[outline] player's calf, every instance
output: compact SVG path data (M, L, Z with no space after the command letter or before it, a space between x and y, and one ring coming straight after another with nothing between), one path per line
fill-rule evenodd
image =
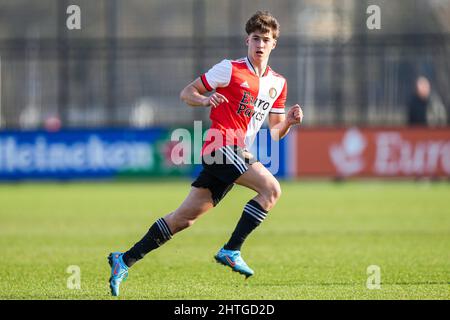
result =
M124 253L123 260L128 267L130 267L145 256L149 252L159 247L171 239L173 235L167 223L164 218L160 218L152 225L148 231L141 240L136 243L131 249Z
M126 265L130 267L151 251L161 246L172 238L174 234L192 225L199 216L214 206L211 198L211 194L207 189L197 188L192 188L188 196L178 209L162 218L158 219L150 228L143 238L124 254L123 259Z
M175 234L193 225L198 218L205 211L193 208L189 213L186 213L178 211L171 213L164 217L171 229L174 235Z
M249 234L264 221L268 213L258 202L253 199L252 198L245 206L242 214L240 219L237 224L228 242L225 244L224 249L229 250L234 250L240 251L242 245Z

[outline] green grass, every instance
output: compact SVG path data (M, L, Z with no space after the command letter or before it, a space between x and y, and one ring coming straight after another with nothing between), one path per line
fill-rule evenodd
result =
M162 248L151 253L131 269L130 277L122 286L120 299L450 299L450 183L378 182L352 182L337 184L325 182L284 182L282 198L264 223L252 234L243 248L243 257L256 272L255 276L245 281L243 277L213 262L213 255L227 239L241 213L243 206L254 193L241 187L235 187L219 206L201 218L193 227L178 234ZM188 181L173 182L68 184L0 184L0 299L111 299L107 282L110 271L105 258L111 250L125 250L140 239L154 220L174 209L184 198L190 188ZM68 290L66 269L70 264L81 267L81 290ZM368 265L378 265L381 269L381 290L369 290L366 286Z

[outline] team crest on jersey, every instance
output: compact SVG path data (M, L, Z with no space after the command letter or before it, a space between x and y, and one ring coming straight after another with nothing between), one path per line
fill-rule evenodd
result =
M277 94L277 90L276 89L272 87L271 89L270 87L269 94L270 98L274 99L275 98Z

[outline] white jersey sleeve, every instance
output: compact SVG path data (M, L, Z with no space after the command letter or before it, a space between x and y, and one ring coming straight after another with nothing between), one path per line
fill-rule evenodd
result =
M201 76L201 80L208 91L212 91L219 87L226 87L230 83L232 71L232 65L230 60L223 59L220 63L215 65L207 72Z

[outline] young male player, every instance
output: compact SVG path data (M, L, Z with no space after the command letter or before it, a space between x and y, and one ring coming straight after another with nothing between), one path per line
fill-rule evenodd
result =
M189 105L196 107L211 107L210 116L212 123L202 150L202 159L203 169L192 185L191 190L184 202L174 211L156 221L142 239L125 253L117 252L111 253L108 258L111 268L110 286L112 295L119 295L119 286L128 275L128 269L149 252L159 247L172 238L173 235L190 226L203 214L218 204L232 187L236 184L255 190L257 195L244 206L243 213L227 243L215 255L216 261L248 277L255 273L241 258L241 247L246 238L266 217L270 209L275 205L281 194L280 185L273 175L247 151L267 116L272 139L279 140L287 134L291 126L301 123L304 114L299 105L294 105L285 115L285 105L287 93L286 80L267 65L271 51L275 48L279 33L279 25L276 19L268 12L257 11L246 23L248 53L247 57L235 61L223 60L183 89L180 95L181 99ZM214 91L209 97L203 94Z

